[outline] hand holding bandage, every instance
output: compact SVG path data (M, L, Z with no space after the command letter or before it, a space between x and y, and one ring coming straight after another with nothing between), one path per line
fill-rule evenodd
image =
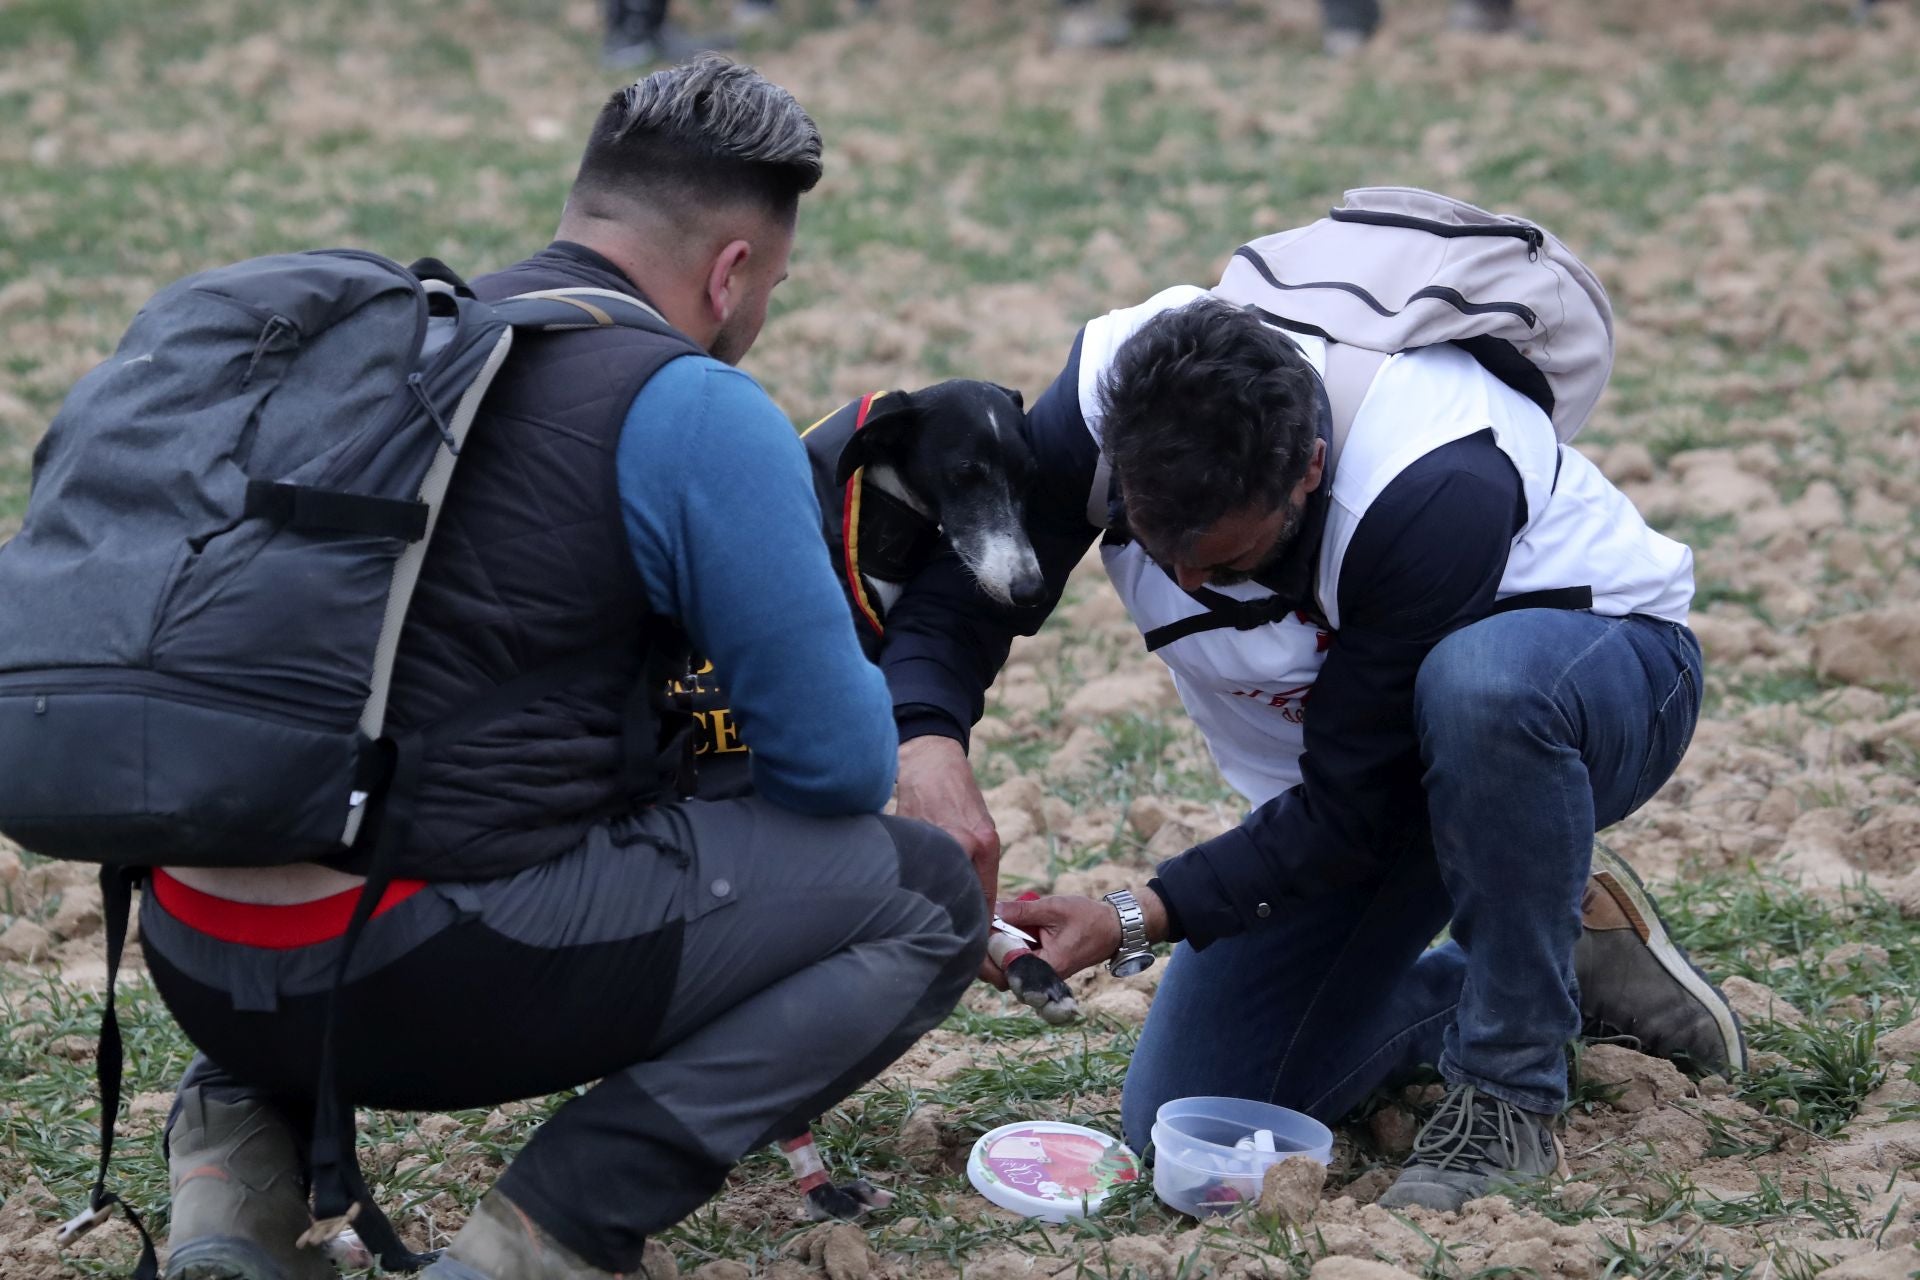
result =
M1008 988L1015 996L1038 1012L1049 1025L1064 1025L1075 1021L1079 1015L1076 1002L1061 977L1033 948L1039 944L1037 939L996 915L993 921L988 944L988 959L1003 972Z
M1101 899L1072 896L1056 896L998 904L999 914L1006 924L1038 939L1038 957L1064 978L1114 957L1122 943L1121 923L1113 905ZM1167 929L1166 906L1152 890L1141 885L1132 891L1144 915L1148 942L1165 941Z

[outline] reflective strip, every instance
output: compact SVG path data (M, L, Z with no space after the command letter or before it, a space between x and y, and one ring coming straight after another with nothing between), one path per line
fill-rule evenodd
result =
M858 562L858 534L864 471L864 467L856 469L846 484L842 520L842 529L844 564L850 594L864 619L876 634L884 635L884 626L866 590ZM865 425L873 402L880 393L871 393L863 398L857 413L855 433Z
M516 295L501 301L505 302L523 299L546 299L568 301L595 312L597 323L609 327L615 322L605 311L587 307L580 299L597 297L608 299L639 308L658 319L663 324L670 324L659 311L638 297L613 290L585 287L534 291Z

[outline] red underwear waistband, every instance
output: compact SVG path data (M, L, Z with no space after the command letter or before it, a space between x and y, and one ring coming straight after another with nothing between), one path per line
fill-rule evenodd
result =
M301 904L266 905L237 902L211 895L187 885L158 868L151 875L151 889L159 905L176 920L205 935L227 943L267 949L291 949L319 944L344 935L360 892L353 889ZM375 917L400 904L427 886L424 880L407 879L391 882L374 911Z

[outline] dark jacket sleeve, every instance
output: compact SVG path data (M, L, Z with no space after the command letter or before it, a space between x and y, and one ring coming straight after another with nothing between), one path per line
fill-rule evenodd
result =
M888 613L880 662L892 694L895 718L901 741L933 733L966 743L971 727L983 713L985 694L1005 662L1014 636L1035 634L1057 605L1067 578L1098 532L1086 518L1087 498L1099 455L1080 412L1078 390L1081 339L1077 336L1066 367L1026 415L1023 427L1036 464L1036 479L1028 496L1025 529L1033 545L1048 590L1040 603L1024 607L1003 606L979 590L957 556L945 548L910 582Z
M1160 865L1158 886L1192 946L1259 926L1282 902L1369 878L1379 868L1392 839L1424 821L1414 710L1414 685L1422 660L1444 637L1490 614L1514 537L1525 522L1525 501L1517 472L1487 431L1436 449L1401 472L1363 514L1346 554L1341 574L1339 630L1308 702L1301 784L1260 806L1241 825Z

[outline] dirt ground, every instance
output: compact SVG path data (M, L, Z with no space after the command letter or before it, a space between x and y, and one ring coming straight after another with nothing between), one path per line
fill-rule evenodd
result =
M968 372L1039 393L1085 318L1183 279L1207 283L1238 240L1316 215L1348 184L1411 181L1527 211L1579 249L1611 290L1619 320L1617 382L1580 444L1657 524L1696 547L1709 704L1679 774L1607 839L1669 894L1763 1048L1752 1080L1697 1080L1614 1045L1587 1049L1564 1133L1570 1178L1448 1215L1377 1208L1432 1092L1409 1088L1342 1129L1323 1191L1287 1212L1198 1225L1135 1195L1102 1224L1041 1231L985 1204L957 1172L971 1138L1004 1116L1074 1116L1116 1131L1120 1071L1160 976L1076 978L1087 1026L1052 1035L987 989L821 1127L828 1157L902 1193L871 1229L806 1227L775 1160L751 1160L717 1202L650 1250L648 1280L812 1280L1251 1277L1746 1276L1889 1280L1920 1271L1920 933L1920 530L1920 13L1889 2L1867 24L1812 0L1525 0L1542 38L1472 39L1445 31L1443 5L1390 2L1384 36L1358 59L1323 63L1308 0L1197 6L1139 48L1091 58L1046 51L1042 8L971 0L856 19L823 6L753 57L823 121L833 169L788 293L748 366L802 422L860 392ZM0 535L20 518L28 451L66 386L106 351L134 305L173 274L279 243L381 242L389 224L351 214L378 194L422 251L492 266L539 242L600 80L578 74L595 30L593 5L464 0L426 18L352 0L265 10L234 0L177 6L220 37L159 55L112 25L113 6L44 0L0 18ZM974 740L1014 888L1101 893L1238 819L1164 676L1090 560L1049 628L1017 645ZM100 1271L132 1256L124 1226L58 1255L47 1227L85 1195L93 996L104 977L100 904L90 873L0 850L0 990L11 1024L0 1069L0 1280ZM369 1123L368 1170L416 1244L442 1244L548 1103ZM151 1062L123 1120L127 1164L153 1161L178 1044L134 959L134 1009ZM387 41L453 80L414 96Z

